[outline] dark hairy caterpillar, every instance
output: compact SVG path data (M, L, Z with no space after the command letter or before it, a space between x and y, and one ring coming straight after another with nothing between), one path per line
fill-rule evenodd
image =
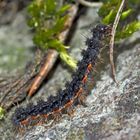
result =
M87 79L90 74L91 70L94 68L98 57L101 50L105 45L106 41L109 37L111 32L111 27L106 25L102 25L100 24L91 30L92 35L86 40L87 49L82 51L83 58L79 61L76 72L72 75L72 79L71 82L66 83L65 88L64 90L60 90L57 95L58 96L50 96L47 101L42 101L44 100L39 101L36 105L29 104L26 108L17 108L12 118L12 121L15 126L18 127L26 126L31 125L36 125L36 124L44 122L49 119L54 118L57 116L59 116L63 113L69 113L73 109L75 105L82 103L83 99L88 95L83 92L84 91L84 87L86 83Z

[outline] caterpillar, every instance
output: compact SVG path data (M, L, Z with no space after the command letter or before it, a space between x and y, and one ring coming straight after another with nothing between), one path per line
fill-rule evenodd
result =
M87 49L82 51L82 57L81 61L78 62L77 69L72 75L72 79L71 81L66 83L65 88L57 92L59 93L55 96L50 96L47 101L43 101L43 100L39 101L36 105L30 104L25 108L20 107L15 110L15 112L12 117L12 121L14 125L14 126L19 127L31 125L36 125L36 124L44 122L57 116L61 116L61 114L66 113L70 113L76 105L82 103L83 99L88 95L83 92L84 91L84 87L90 74L92 70L95 66L96 62L101 50L105 45L107 40L109 39L111 31L111 27L112 26L99 24L95 28L91 29L91 37L86 38L85 44L87 45Z

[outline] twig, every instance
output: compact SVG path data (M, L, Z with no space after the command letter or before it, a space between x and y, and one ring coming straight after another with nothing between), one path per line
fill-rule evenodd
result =
M109 56L110 58L110 62L112 73L112 77L114 81L118 84L118 81L116 80L115 69L114 61L113 56L114 42L115 38L114 40L115 37L116 29L118 25L121 15L121 13L123 9L125 1L126 0L122 0L122 1L119 8L116 16L113 24L111 35L110 43L109 48L110 46L110 52Z
M35 78L33 82L29 91L28 96L29 96L31 97L36 91L44 79L48 74L49 72L52 68L58 56L58 52L55 50L49 49L47 53L47 55L45 59L44 65L41 67L40 71L36 77Z
M79 3L85 6L90 7L98 7L102 6L102 2L90 2L83 0L78 0Z

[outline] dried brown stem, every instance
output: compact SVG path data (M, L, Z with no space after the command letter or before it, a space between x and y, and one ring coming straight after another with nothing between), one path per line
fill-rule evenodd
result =
M116 16L114 21L111 34L110 45L109 44L110 50L110 55L109 53L110 58L110 62L112 73L112 77L114 81L118 84L118 82L116 78L114 60L113 56L114 44L116 29L117 28L121 15L121 13L123 9L125 2L125 0L122 0L122 1L119 8Z

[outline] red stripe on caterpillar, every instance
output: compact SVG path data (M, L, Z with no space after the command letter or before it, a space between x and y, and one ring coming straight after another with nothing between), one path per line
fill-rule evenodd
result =
M77 68L77 72L73 73L71 82L67 83L66 82L65 88L64 90L60 90L57 95L58 96L50 96L47 101L40 101L35 105L29 105L25 108L21 108L16 109L15 113L13 114L12 121L15 126L21 128L19 127L31 125L35 125L41 122L45 122L47 120L51 118L55 118L56 116L60 115L65 112L69 113L68 110L73 109L73 107L83 99L82 96L85 96L83 92L83 88L87 81L87 79L91 71L95 66L98 56L99 55L101 50L104 46L106 41L110 35L111 31L111 27L110 26L102 25L98 25L90 31L92 33L91 37L86 40L87 49L82 52L83 57L81 61L79 61Z

